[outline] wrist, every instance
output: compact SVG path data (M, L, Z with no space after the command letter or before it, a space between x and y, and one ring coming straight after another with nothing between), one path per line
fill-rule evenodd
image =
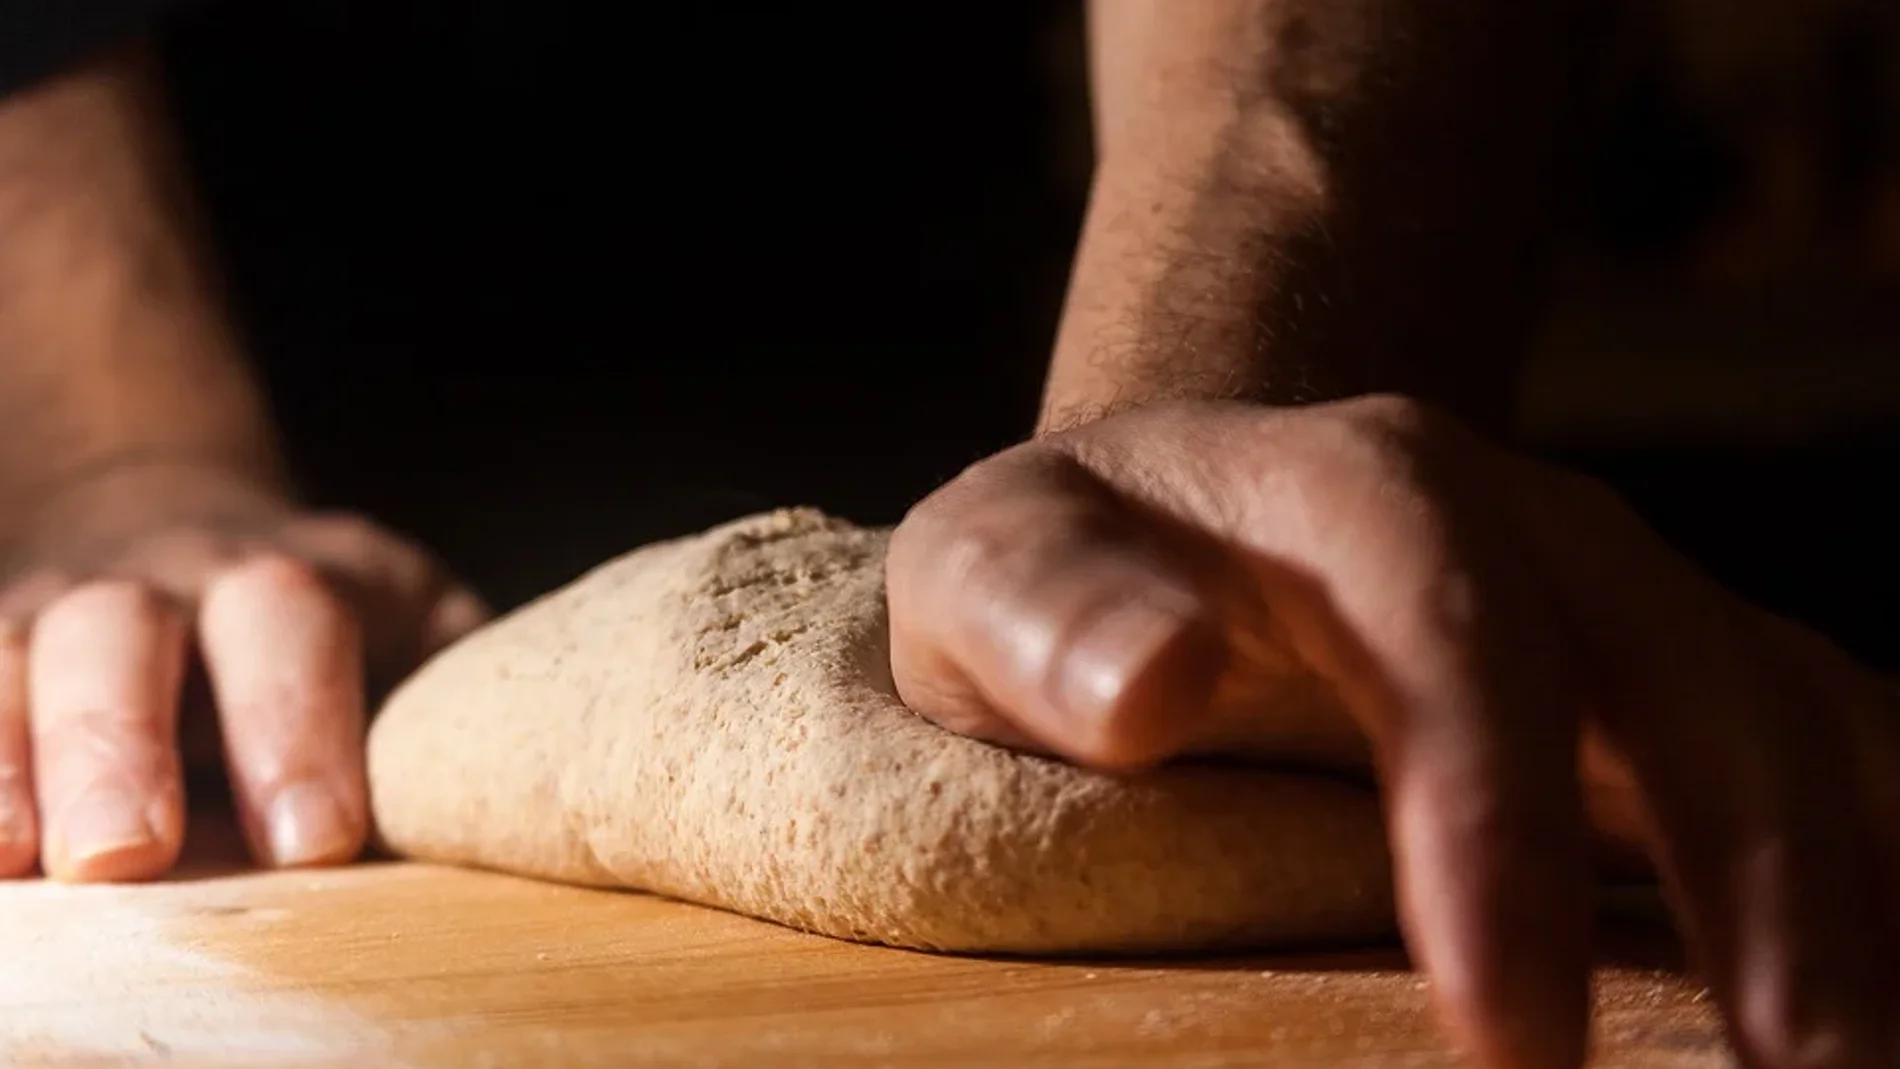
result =
M1185 400L1236 400L1276 406L1329 402L1372 394L1399 394L1440 405L1480 427L1500 430L1508 419L1524 338L1519 301L1502 299L1502 289L1485 283L1499 268L1427 271L1404 239L1369 233L1320 178L1289 167L1244 187L1201 168L1166 169L1137 163L1100 174L1092 193L1041 405L1036 433L1052 433L1147 404ZM1486 292L1501 295L1494 307L1481 299Z
M0 103L0 279L0 415L12 443L0 458L0 551L34 540L56 539L62 557L71 540L150 526L173 517L242 518L280 506L286 495L268 408L222 305L211 259L200 240L185 173L163 109L159 82L146 49L134 49L104 57Z
M1302 262L1302 234L1323 228L1324 197L1291 175L1244 196L1208 192L1221 185L1212 154L1192 154L1169 165L1127 157L1098 171L1078 247L1041 409L1038 431L1046 433L1152 403L1177 400L1257 400L1273 404L1320 400L1342 391L1328 381L1344 362L1339 346L1323 352L1297 335L1313 322L1303 309L1313 265ZM1330 361L1330 368L1310 366L1317 360Z

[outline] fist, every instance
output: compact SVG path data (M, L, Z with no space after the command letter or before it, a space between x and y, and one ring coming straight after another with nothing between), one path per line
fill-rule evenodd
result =
M1647 857L1667 883L1679 921L1750 1065L1778 1069L1900 1064L1900 975L1900 708L1887 684L1816 634L1745 603L1676 555L1604 487L1495 447L1455 423L1399 399L1375 398L1286 411L1223 403L1155 406L1018 447L975 466L915 508L894 535L887 566L895 682L909 705L949 728L1107 768L1134 768L1196 751L1258 750L1375 775L1387 804L1405 932L1456 1034L1486 1067L1574 1069L1585 1051L1591 836Z

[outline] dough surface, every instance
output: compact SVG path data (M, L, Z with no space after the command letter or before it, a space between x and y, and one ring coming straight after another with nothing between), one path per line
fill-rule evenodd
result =
M370 733L369 760L374 812L383 844L407 856L585 885L636 889L723 908L838 938L942 951L1056 954L1179 952L1383 938L1393 931L1389 870L1377 802L1370 792L1328 778L1229 766L1178 766L1135 777L1109 777L953 735L916 716L898 701L889 671L882 566L887 531L861 529L805 508L746 517L693 537L649 545L609 563L444 650L392 695Z

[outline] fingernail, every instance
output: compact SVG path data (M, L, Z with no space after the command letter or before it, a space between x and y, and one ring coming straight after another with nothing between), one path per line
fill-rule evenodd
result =
M149 846L157 842L158 836L148 818L144 801L121 789L104 787L84 793L62 811L60 829L67 860L72 863L85 863L113 854Z
M287 867L343 860L354 854L357 845L339 804L333 793L316 784L301 783L288 786L279 791L270 804L267 819L270 860L274 865Z

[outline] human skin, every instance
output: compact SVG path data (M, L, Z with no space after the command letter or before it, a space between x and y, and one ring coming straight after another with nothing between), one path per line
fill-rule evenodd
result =
M134 48L106 56L0 101L0 395L10 443L0 454L0 813L0 878L34 869L75 882L160 876L179 856L184 826L182 738L224 750L243 826L260 860L278 866L346 861L362 848L368 820L361 751L365 676L392 677L480 619L483 608L422 550L358 517L310 514L299 507L284 472L266 409L223 311L147 53ZM215 711L182 702L191 656L206 670Z
M1287 405L1389 391L1432 401L1488 427L1502 422L1569 197L1573 155L1586 139L1606 17L1593 0L1527 5L1465 0L1449 8L1403 0L1226 0L1182 6L1159 0L1098 0L1089 9L1097 168L1042 406L1040 430L1059 429L1162 399L1220 397Z
M950 729L1114 770L1246 743L1282 648L1331 682L1364 755L1336 739L1323 748L1331 761L1378 779L1388 807L1403 926L1454 1039L1490 1069L1575 1069L1587 1049L1590 846L1621 847L1653 862L1747 1065L1768 1069L1894 1065L1900 889L1900 713L1887 686L1819 636L1743 603L1675 555L1604 487L1512 452L1473 426L1497 429L1562 207L1563 142L1586 126L1599 13L1586 4L1415 3L1404 0L1101 0L1091 5L1099 165L1036 439L979 463L917 506L895 532L888 567L894 674L906 703Z
M1410 401L1375 398L1298 411L1283 406L1390 391L1432 399L1482 425L1497 422L1561 201L1560 164L1587 71L1590 12L1580 5L1426 4L1396 0L1103 0L1094 16L1102 158L1037 440L979 466L915 509L893 542L892 616L898 677L913 705L962 731L1002 733L1104 767L1133 767L1194 745L1196 726L1156 715L1245 672L1245 626L1269 617L1339 686L1392 806L1407 928L1455 1034L1486 1066L1574 1066L1583 1047L1582 829L1641 840L1659 862L1744 1052L1761 1067L1877 1065L1893 1050L1874 1009L1890 1003L1891 920L1866 886L1891 887L1892 743L1866 674L1821 641L1715 591L1594 487L1519 458ZM361 519L308 515L283 480L266 413L223 318L140 55L109 56L0 105L0 383L19 448L0 460L0 521L11 564L0 679L0 863L79 880L153 877L175 858L182 821L174 731L189 636L202 652L246 829L267 864L340 862L360 846L362 678L371 665L396 671L480 620L480 606L419 549ZM1117 648L1081 644L1087 619L1125 605L1161 609ZM1578 785L1576 745L1593 730L1615 753ZM1579 650L1617 686L1577 692ZM1524 600L1538 586L1564 607L1560 628ZM1231 602L1204 601L1204 574L1224 577ZM1059 701L1029 681L1074 680ZM1686 652L1667 640L1680 634L1715 636Z

